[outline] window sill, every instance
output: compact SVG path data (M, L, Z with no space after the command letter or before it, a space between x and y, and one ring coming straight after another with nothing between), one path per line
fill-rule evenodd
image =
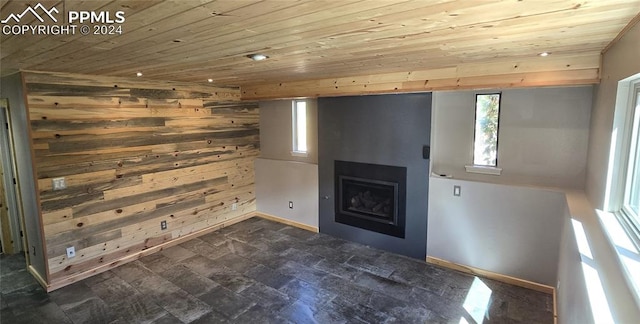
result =
M637 302L640 303L640 253L633 243L629 235L624 229L617 216L613 213L596 210L601 225L609 242L612 246L614 250L622 269L623 275L627 282Z
M292 156L297 157L308 157L308 152L292 151L291 154Z
M466 165L465 168L466 172L471 173L485 174L490 175L494 175L498 176L501 175L502 169L502 168L486 166L470 165Z

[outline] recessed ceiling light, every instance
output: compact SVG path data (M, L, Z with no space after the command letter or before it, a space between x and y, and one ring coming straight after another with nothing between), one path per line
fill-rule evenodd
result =
M137 77L141 77L143 75L142 72L137 72L136 75Z
M257 54L253 54L247 55L247 57L255 61L260 61L264 60L268 58L269 57L263 54L255 53Z
M546 57L550 55L552 53L547 52L543 52L539 54L539 56L544 57Z
M209 78L207 81L210 83L214 82L213 81L213 79Z

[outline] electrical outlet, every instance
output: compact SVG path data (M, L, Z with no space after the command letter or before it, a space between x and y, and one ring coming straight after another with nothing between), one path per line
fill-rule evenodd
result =
M233 203L232 205L232 209L233 211L237 210L237 203Z
M66 189L66 184L64 176L59 178L53 178L52 180L52 184L53 190L61 190Z
M289 208L292 209L293 209L293 202L291 201L289 201Z
M461 186L457 185L454 186L453 195L456 196L461 196Z
M67 258L69 259L75 257L75 247L73 246L66 248Z
M166 230L167 228L167 224L166 220L162 220L160 226L161 224L161 230Z

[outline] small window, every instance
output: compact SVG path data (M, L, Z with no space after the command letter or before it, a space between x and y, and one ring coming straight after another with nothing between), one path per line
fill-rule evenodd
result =
M476 94L475 122L474 143L473 158L473 164L477 166L493 167L497 167L498 137L500 106L500 100L501 96L498 92L493 94Z
M308 152L307 141L307 106L306 101L302 100L294 100L292 110L292 126L293 149L292 154L295 155L305 154Z

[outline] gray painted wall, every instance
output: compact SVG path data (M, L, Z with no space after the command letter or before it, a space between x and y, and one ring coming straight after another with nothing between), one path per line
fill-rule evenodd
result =
M318 208L319 198L318 194L317 137L317 101L313 99L307 99L308 108L307 121L309 155L306 157L292 156L292 131L291 127L292 119L292 100L262 101L260 105L261 157L255 162L256 182L256 193L257 211L297 222L314 227L318 227ZM289 210L288 201L294 201L294 208Z
M30 264L44 278L46 278L46 268L43 239L41 230L42 228L38 205L36 197L36 185L32 161L32 153L30 143L30 128L28 115L24 100L22 81L20 73L0 78L0 96L9 100L9 110L16 156L15 161L17 165L17 169L25 226Z
M428 176L429 161L422 158L422 146L430 144L431 110L431 93L413 94L327 98L318 98L319 177L320 197L328 196L328 199L320 199L320 231L332 235L424 260L426 253ZM334 160L358 162L407 167L406 234L405 240L334 222L335 201L334 196Z
M473 137L475 112L475 94L493 91L471 91L437 92L433 94L433 171L440 174L447 174L459 179L508 184L519 184L579 189L584 189L592 91L592 86L578 87L517 89L502 90L499 133L498 167L503 168L502 175L497 176L467 173L464 166L472 164Z

